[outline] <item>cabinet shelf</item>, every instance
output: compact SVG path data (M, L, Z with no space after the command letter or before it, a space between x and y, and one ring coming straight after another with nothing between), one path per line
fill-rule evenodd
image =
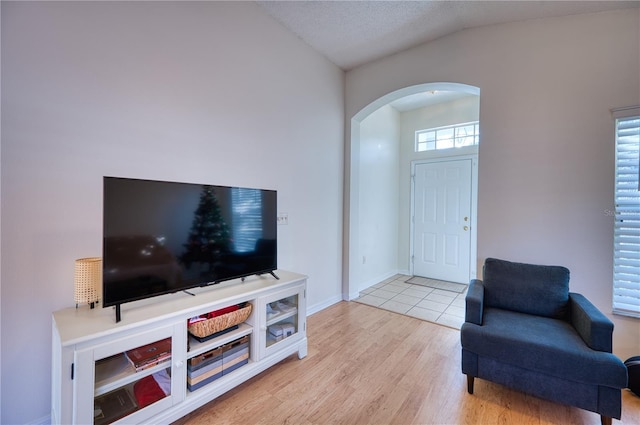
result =
M297 315L298 311L296 307L291 307L291 310L283 312L278 313L268 318L268 319L265 325L270 326L277 323Z
M171 366L171 362L170 358L154 366L142 371L136 371L135 369L127 359L125 353L112 356L96 363L95 370L95 389L94 395L98 396L141 379L147 376Z
M241 323L237 329L220 336L204 342L199 341L190 335L189 338L189 351L187 354L187 358L191 358L210 350L247 335L251 334L254 328L246 323Z
M267 334L266 339L266 346L269 347L270 347L275 344L281 342L285 340L290 337L284 337L281 339L277 339L274 336Z

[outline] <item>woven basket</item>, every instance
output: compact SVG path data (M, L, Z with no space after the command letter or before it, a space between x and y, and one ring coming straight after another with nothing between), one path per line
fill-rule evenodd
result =
M252 305L248 302L247 305L235 311L203 321L192 324L188 326L188 331L193 335L200 338L203 338L215 333L222 331L228 328L243 322L248 318L252 310Z

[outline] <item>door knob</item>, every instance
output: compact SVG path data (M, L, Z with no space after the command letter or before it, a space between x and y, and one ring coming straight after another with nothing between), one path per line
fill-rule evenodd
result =
M466 232L467 230L468 232L469 228L468 226L464 226L463 228Z

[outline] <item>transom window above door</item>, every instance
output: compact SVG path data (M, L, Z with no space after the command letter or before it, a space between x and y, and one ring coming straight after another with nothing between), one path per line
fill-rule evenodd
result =
M479 121L472 122L415 131L415 151L418 152L456 148L478 145L479 139Z

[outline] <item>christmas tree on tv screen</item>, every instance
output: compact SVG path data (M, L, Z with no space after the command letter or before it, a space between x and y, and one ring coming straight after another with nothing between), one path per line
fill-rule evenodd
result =
M208 264L208 272L213 271L214 264L219 261L222 254L228 252L231 241L231 236L229 228L224 218L214 189L210 186L203 186L198 207L195 212L190 232L187 241L184 245L185 249L184 253L179 257L188 269L194 263L199 263L203 266Z

